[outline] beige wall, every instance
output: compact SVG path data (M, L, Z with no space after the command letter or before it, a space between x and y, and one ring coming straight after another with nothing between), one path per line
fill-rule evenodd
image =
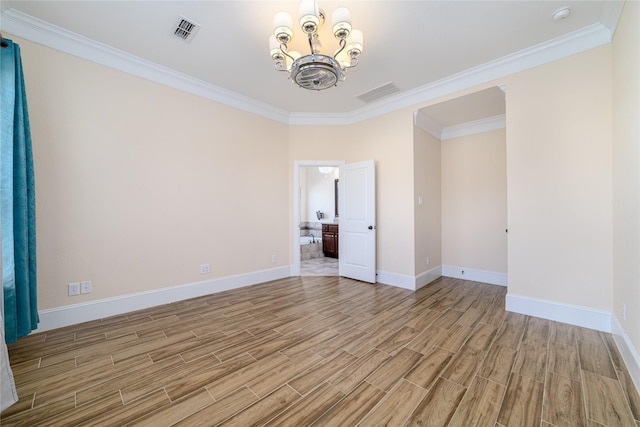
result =
M506 81L508 216L508 257L509 293L609 311L612 307L612 159L611 136L611 46L607 45L510 76Z
M505 232L507 225L506 144L506 131L501 129L442 141L442 261L444 265L463 267L502 273L507 273L507 236Z
M289 265L287 126L98 65L24 40L14 38L21 46L29 104L36 174L39 299L39 308L43 309ZM67 297L67 283L83 280L93 280L93 294ZM212 273L204 275L199 274L199 265L210 262ZM271 263L271 254L278 255L278 263Z
M415 276L442 265L441 248L442 244L441 233L441 145L440 140L415 125L414 130L414 196L415 246ZM417 204L420 197L424 200L422 205Z
M640 2L629 1L625 4L613 43L613 171L614 267L613 308L614 314L628 335L638 353L640 353L640 64L640 34L639 30L640 14ZM622 317L622 304L626 304L627 320Z
M349 126L291 126L289 131L290 151L289 169L291 182L294 160L343 160L350 162L373 159L376 166L377 261L377 269L404 275L414 275L413 257L414 237L413 212L413 118L411 110L402 110Z

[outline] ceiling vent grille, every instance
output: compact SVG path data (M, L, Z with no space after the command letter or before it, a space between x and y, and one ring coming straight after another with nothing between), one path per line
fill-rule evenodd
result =
M191 42L200 27L200 25L184 17L180 17L175 28L174 33L175 36L187 42Z
M368 91L356 96L359 99L366 103L369 103L384 97L400 91L400 90L396 85L390 82L383 85Z

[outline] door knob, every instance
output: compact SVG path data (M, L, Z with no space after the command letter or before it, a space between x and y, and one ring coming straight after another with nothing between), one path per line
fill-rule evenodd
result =
M373 229L373 226L369 225L371 226L368 226L368 229L371 230Z

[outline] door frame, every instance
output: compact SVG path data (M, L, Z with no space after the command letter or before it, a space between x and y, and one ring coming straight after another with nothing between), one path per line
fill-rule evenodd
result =
M323 166L330 167L340 167L347 162L343 160L295 160L293 170L293 216L292 226L293 264L291 268L291 276L299 276L301 264L300 245L300 212L301 208L300 197L300 167L319 167Z

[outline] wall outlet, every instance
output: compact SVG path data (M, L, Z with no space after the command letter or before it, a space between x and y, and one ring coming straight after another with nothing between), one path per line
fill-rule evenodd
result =
M204 264L201 264L200 267L200 273L202 274L206 274L210 273L210 264L208 263Z
M627 321L627 310L626 305L624 302L622 305L622 316L623 320Z
M80 293L80 284L79 282L75 282L73 283L69 283L68 286L68 296L72 296L79 295Z
M80 284L80 292L83 294L91 293L92 291L92 282L90 281L82 281Z
M271 256L271 261L272 263L276 263L277 261L277 254L276 256L275 254Z

